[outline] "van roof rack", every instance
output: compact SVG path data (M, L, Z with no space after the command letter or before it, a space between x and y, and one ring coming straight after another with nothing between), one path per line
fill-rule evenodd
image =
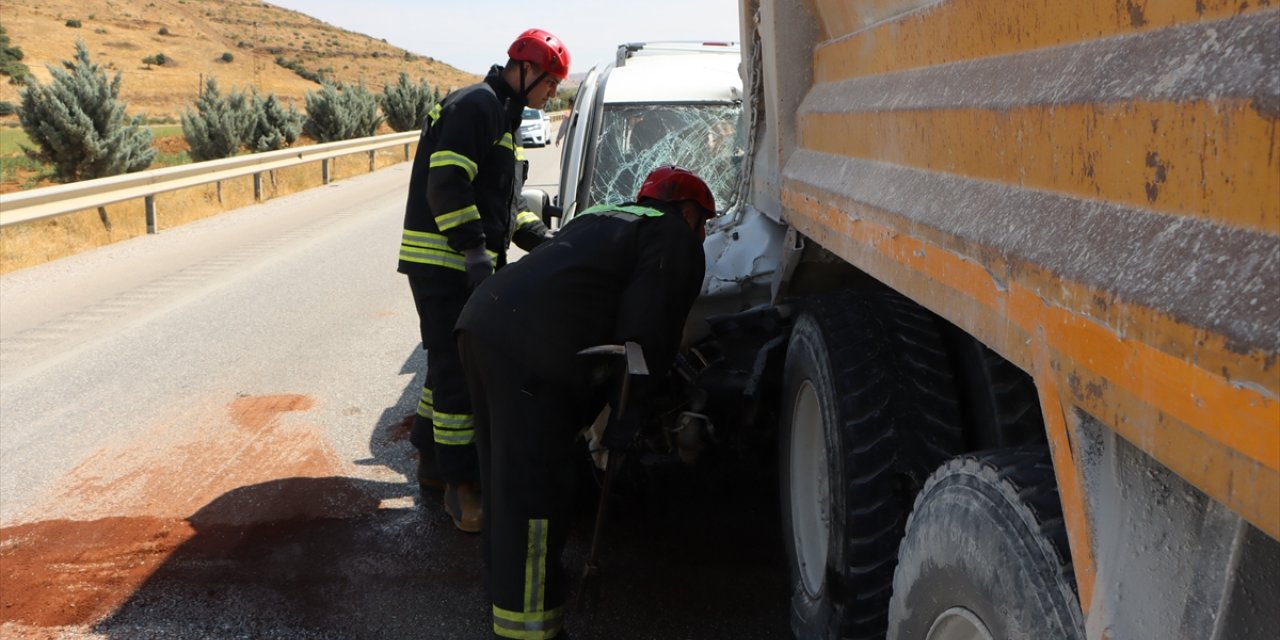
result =
M622 44L618 46L615 66L620 67L624 66L629 58L639 55L660 54L673 54L707 52L716 53L740 53L738 42L732 41L659 41L657 42L636 42Z

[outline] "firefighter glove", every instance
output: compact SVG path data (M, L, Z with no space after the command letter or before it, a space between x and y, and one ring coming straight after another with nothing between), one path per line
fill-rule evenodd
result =
M464 251L465 261L465 269L469 288L474 290L482 281L493 273L493 267L485 247L481 245Z

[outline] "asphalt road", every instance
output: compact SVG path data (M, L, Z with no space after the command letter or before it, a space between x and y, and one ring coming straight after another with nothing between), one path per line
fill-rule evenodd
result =
M401 422L415 407L424 360L407 283L394 271L409 164L403 165L0 277L0 638L487 638L489 617L479 560L480 538L455 531L441 511L438 495L420 496L413 481L414 455ZM729 461L696 469L647 464L611 510L598 597L590 610L568 617L575 638L788 638L785 573L781 557L775 491L767 473ZM588 479L581 517L564 559L571 573L580 570L591 530L591 493ZM533 168L530 184L554 193L558 150L528 149Z

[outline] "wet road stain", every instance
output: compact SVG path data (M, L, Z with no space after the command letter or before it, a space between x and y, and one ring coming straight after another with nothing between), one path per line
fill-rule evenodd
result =
M456 532L440 508L438 495L428 494L419 506L389 509L377 505L417 495L416 483L372 481L344 476L345 466L304 414L314 403L303 395L241 397L177 423L157 426L133 441L107 446L77 467L25 522L0 530L0 636L20 638L352 638L461 640L487 637L490 623L478 537ZM712 473L686 471L621 487L606 530L596 608L568 618L575 637L616 639L679 638L758 640L787 637L787 602L772 481L729 470ZM575 585L589 546L595 499L591 478L584 479L580 513L564 556L565 567Z

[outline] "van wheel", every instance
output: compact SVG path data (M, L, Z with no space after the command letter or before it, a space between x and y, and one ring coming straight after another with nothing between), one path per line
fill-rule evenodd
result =
M813 297L794 326L784 367L782 421L780 432L782 512L792 587L792 628L797 638L871 638L883 636L897 549L914 496L932 471L962 447L961 422L950 368L935 318L929 312L893 293L850 292Z
M1041 447L977 453L952 460L931 477L918 498L901 545L889 613L889 639L930 640L1001 639L1022 640L1085 638L1055 478L1047 450Z

